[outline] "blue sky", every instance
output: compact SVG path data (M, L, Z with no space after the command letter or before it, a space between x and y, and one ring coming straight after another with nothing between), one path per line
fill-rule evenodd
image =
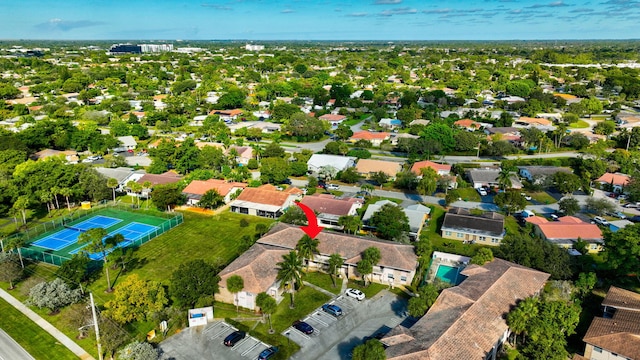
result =
M205 0L201 1L185 0L0 0L0 39L72 39L76 40L145 39L225 40L230 39L265 40L524 40L549 39L640 39L640 0L597 0L589 1L567 0L478 0L474 1L458 0L341 0L288 0Z

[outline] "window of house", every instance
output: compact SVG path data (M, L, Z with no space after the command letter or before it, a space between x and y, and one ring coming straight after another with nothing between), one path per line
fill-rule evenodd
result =
M499 243L500 241L500 240L496 238L492 238L492 243Z
M407 277L405 276L401 276L401 281L406 282L407 281Z
M598 353L602 353L602 348L596 347L594 347L594 351Z
M479 236L479 240L481 241L485 241L486 239L487 238L483 236Z
M460 238L464 237L463 236L463 234L461 233L457 233L457 237Z
M451 235L451 231L445 231L445 235L450 236Z
M238 209L241 211L238 211L242 214L247 214L249 213L249 209L247 208L242 208L242 207Z
M394 275L392 274L388 274L388 279L394 279Z

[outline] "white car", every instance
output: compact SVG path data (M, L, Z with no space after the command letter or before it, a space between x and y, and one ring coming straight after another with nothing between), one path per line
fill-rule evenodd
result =
M525 193L521 193L522 196L528 201L532 200L532 197L530 196Z
M339 186L335 184L327 184L326 187L328 190L338 190L339 188Z
M349 288L347 290L346 288L345 294L346 296L354 298L358 300L359 301L361 301L365 299L365 294L361 291L357 289Z
M477 190L480 195L483 196L487 196L487 193L485 189L483 188L478 188Z

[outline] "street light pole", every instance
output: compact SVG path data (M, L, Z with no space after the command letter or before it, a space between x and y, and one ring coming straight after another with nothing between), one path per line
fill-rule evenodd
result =
M90 300L92 312L92 315L95 329L98 352L99 360L103 360L102 348L101 345L98 320L96 314L96 310L92 293L90 291Z

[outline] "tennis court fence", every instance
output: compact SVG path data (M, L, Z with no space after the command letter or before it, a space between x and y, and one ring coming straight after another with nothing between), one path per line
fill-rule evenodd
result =
M135 209L135 206L120 204L107 203L96 206L86 210L77 210L65 217L42 224L23 232L10 236L5 239L5 243L7 243L15 238L21 238L22 244L29 244L39 236L48 232L56 231L66 228L76 229L66 224L71 223L81 218L92 214L107 208L128 212L132 214L142 214L167 219L161 223L156 225L157 229L134 241L129 246L137 247L183 223L184 219L182 213L173 213L169 214L151 210L147 210ZM63 262L71 259L72 257L54 254L51 250L21 247L20 251L22 256L36 260L59 266Z

